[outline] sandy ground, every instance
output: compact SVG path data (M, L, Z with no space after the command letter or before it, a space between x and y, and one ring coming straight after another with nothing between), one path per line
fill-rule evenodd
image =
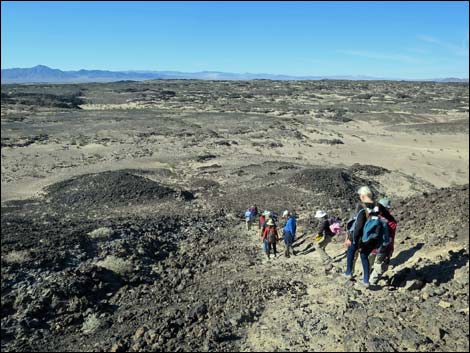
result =
M406 125L402 125L398 131L391 130L389 126L377 121L356 121L339 125L311 118L299 124L294 117L268 117L271 123L298 126L298 131L306 136L305 141L297 141L280 136L273 140L283 145L277 148L252 147L252 141L272 141L260 128L255 139L250 136L237 135L233 138L238 145L217 147L217 164L224 166L242 165L248 161L263 160L292 161L306 165L320 165L327 166L344 165L349 166L355 163L378 165L395 172L419 178L437 187L468 183L468 170L469 146L468 133L441 133L425 134L406 130ZM127 168L148 168L169 167L189 177L198 174L197 167L204 163L187 162L198 153L202 154L211 150L209 142L221 139L215 138L199 141L192 149L180 148L187 139L164 136L157 136L141 143L136 143L134 138L129 137L115 142L91 142L83 146L71 145L69 141L34 143L25 147L2 147L2 200L28 197L40 191L44 186L69 177L86 173ZM409 196L413 191L405 181L397 183L397 179L389 176L389 180L383 182L394 196ZM322 139L340 138L344 144L332 146L313 142ZM114 132L120 129L119 123L110 125L100 135L112 137ZM87 121L79 128L93 130L96 121ZM227 139L231 138L229 131L220 128L215 130ZM8 130L2 128L2 134L8 135Z

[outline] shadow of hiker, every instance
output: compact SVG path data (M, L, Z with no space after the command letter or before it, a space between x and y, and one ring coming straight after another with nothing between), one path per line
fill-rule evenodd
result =
M305 243L306 240L307 242L307 239L304 239L301 241L299 243L297 239L296 241L293 245L294 248L298 247Z
M395 274L392 278L391 285L397 287L403 286L408 281L416 279L421 279L428 283L435 281L439 284L446 283L453 279L455 271L460 268L465 266L469 260L469 255L463 248L457 252L449 251L450 258L435 264L428 265L418 269L410 268L405 268Z
M346 259L347 255L347 251L344 251L344 252L338 255L333 257L333 262L337 263L338 262L342 261L342 260Z
M315 248L313 243L311 243L307 245L303 250L298 252L298 255L306 255L311 253L315 251Z
M413 247L409 249L401 251L397 256L392 258L390 261L390 265L394 267L406 262L407 261L412 257L413 257L415 253L421 249L424 245L424 243L418 243Z
M295 238L294 243L298 242L299 241L305 237L306 236L306 232L303 232L303 233L296 237Z

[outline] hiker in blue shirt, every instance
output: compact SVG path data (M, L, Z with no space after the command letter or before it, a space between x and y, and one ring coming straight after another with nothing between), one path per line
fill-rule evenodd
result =
M251 226L254 218L253 213L249 210L248 209L245 213L245 218L247 232L251 230Z
M292 253L295 257L295 253L292 247L293 243L295 239L296 231L296 220L288 210L285 210L282 215L286 222L285 226L283 230L283 236L286 248L285 253L285 255L288 259L290 256L290 250L292 250Z

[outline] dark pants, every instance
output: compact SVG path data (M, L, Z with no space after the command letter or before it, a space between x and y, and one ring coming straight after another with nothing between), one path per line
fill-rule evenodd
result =
M273 249L274 254L275 258L277 254L276 244L275 240L274 242L268 242L268 247L267 254L268 258L270 257L271 249Z
M285 251L285 255L286 257L290 257L290 256L291 251L294 256L296 254L292 248L292 247L294 239L293 235L288 232L287 231L284 235L284 241L286 249Z
M358 249L358 246L355 244L351 243L347 250L347 267L346 274L348 275L352 275L354 263L355 256Z
M361 261L363 268L363 279L364 283L369 283L370 268L369 257L373 249L373 247L366 247L362 249L360 253Z
M362 251L360 252L360 256L363 269L363 279L364 283L369 283L370 267L369 260L368 258L372 251L374 247L369 246L369 247L365 246L367 247L363 247ZM348 247L347 254L347 266L346 275L352 275L355 257L356 253L360 248L356 244L352 244Z

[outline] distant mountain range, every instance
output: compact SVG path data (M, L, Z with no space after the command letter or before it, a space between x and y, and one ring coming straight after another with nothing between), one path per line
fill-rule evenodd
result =
M211 80L252 80L256 79L279 80L368 80L400 80L365 76L299 76L264 74L238 73L229 73L213 71L205 71L192 73L173 71L116 71L94 70L63 71L58 69L53 69L43 65L39 65L31 68L21 68L1 69L1 83L73 83L96 82L109 82L125 80L139 81L159 79L188 79ZM442 79L410 80L406 81L424 81L447 82L469 82L468 78L464 79L460 78L443 78Z

